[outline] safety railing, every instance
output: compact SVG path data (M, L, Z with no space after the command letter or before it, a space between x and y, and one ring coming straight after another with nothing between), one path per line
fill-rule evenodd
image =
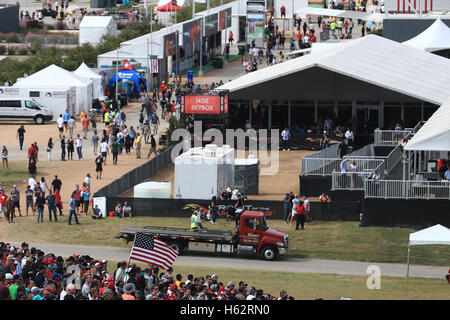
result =
M386 164L384 169L387 170L387 173L390 173L395 167L402 158L403 154L403 147L402 149L401 145L397 145L389 154L386 158Z
M378 181L366 179L364 182L365 198L381 198L404 199L446 199L450 200L450 181L436 181L414 180L378 180Z
M401 143L402 139L407 137L413 130L414 129L396 130L384 130L376 129L374 132L374 144L376 145L387 146L393 146L398 144Z
M349 172L343 173L334 171L332 175L332 190L364 190L364 181L373 173L369 172Z
M338 150L339 145L335 144L326 149L324 149L317 153L304 156L302 159L301 175L330 175L334 170L338 168L340 162Z

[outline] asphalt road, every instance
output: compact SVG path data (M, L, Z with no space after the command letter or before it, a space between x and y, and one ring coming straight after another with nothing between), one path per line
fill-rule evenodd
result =
M370 265L375 265L379 267L381 276L405 277L406 273L406 264L395 264L368 262L342 261L315 259L307 259L282 257L278 260L270 262L255 257L233 256L215 256L212 254L198 254L188 253L177 258L175 265L192 266L222 267L274 271L301 272L364 276L368 276L367 269ZM97 259L104 259L110 261L128 260L131 247L130 248L96 247L73 245L64 245L31 243L30 245L40 249L47 253L53 253L57 256L67 257L75 253L81 255L88 255ZM410 265L410 277L437 278L443 279L448 270L448 267ZM13 243L13 245L20 245L20 243Z

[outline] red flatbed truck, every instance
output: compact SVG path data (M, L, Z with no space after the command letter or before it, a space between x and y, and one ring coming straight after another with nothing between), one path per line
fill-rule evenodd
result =
M213 252L235 254L241 254L258 255L269 261L273 260L280 255L286 255L288 248L288 235L268 227L266 221L263 211L243 211L240 217L240 223L236 227L234 232L228 231L201 229L198 231L192 231L188 229L150 226L146 227L127 227L120 231L116 238L122 238L128 241L133 241L136 232L140 232L158 237L181 254L184 251Z

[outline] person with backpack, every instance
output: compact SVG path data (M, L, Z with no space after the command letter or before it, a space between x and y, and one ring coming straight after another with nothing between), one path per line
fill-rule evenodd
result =
M97 179L101 179L101 177L103 169L102 167L103 163L103 158L101 154L98 154L97 158L95 160L96 165Z

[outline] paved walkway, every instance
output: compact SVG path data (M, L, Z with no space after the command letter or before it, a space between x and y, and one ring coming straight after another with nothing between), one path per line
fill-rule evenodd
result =
M343 261L315 259L287 258L282 258L276 261L270 262L254 257L216 257L211 254L205 255L195 255L189 253L178 257L175 265L235 268L309 273L334 274L360 276L368 276L367 269L370 265L375 265L379 267L381 272L381 276L405 277L406 271L406 264L396 264L369 262ZM128 260L131 247L131 243L129 248L96 247L73 245L64 245L31 243L31 245L44 251L49 252L66 257L76 253L80 255L89 255L95 258L113 261ZM449 267L410 265L410 277L436 278L443 279ZM20 243L12 243L13 245L20 246Z

